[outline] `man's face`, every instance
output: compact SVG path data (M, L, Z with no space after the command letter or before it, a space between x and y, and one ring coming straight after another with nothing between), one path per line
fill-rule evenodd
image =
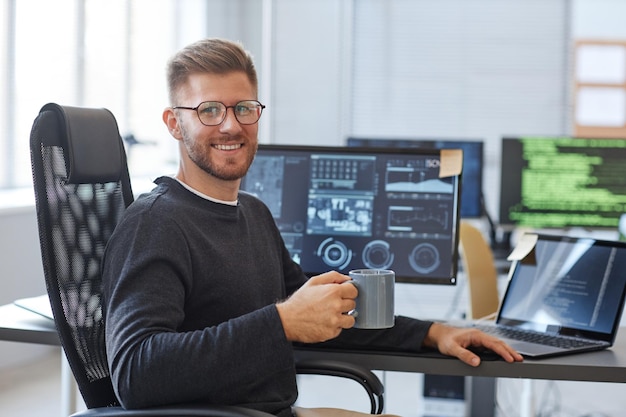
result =
M236 119L232 108L228 108L224 122L216 126L206 126L201 123L195 111L178 109L178 125L182 141L182 158L187 158L203 171L219 180L228 181L238 180L245 175L254 158L258 145L258 123L250 125L242 125ZM255 100L257 96L255 90L243 72L235 72L224 75L219 75L200 73L191 75L179 93L176 105L194 107L205 101L218 101L228 106L232 106L243 100Z

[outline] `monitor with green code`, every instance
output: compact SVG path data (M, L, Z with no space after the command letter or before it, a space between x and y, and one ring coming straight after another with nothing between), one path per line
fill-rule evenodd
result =
M599 139L564 137L521 136L502 138L500 214L498 219L501 226L524 227L538 229L563 228L607 229L617 230L620 217L626 212L626 139Z

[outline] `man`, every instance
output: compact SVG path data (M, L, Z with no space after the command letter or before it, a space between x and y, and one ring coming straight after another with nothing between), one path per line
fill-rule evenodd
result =
M297 396L292 343L326 343L342 347L364 347L416 351L429 346L477 367L481 360L465 347L480 346L493 350L510 363L523 358L502 341L472 329L459 329L397 316L395 327L378 331L351 329L355 319L346 313L354 308L357 291L353 285L340 285L350 278L333 271L308 279L297 264L291 260L267 207L253 196L239 192L239 184L253 160L257 147L258 122L264 106L257 101L257 76L251 57L240 45L225 40L207 39L188 46L173 57L168 66L169 107L163 111L163 119L171 135L179 142L180 164L176 177L158 177L155 189L133 202L110 240L103 264L107 349L113 384L123 407L134 408L189 402L242 405L282 416L292 416L291 408Z

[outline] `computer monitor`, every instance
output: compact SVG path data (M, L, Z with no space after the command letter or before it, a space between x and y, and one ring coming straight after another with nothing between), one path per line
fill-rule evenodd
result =
M524 136L520 137L503 137L502 142L500 210L499 221L503 228L521 226L537 229L562 228L617 229L620 218L626 211L626 139L592 139L565 137Z
M456 281L458 249L459 198L461 175L440 177L440 166L446 162L438 150L413 148L409 150L391 149L278 145L260 145L254 161L241 185L242 190L257 196L269 207L292 258L300 264L306 274L310 276L333 270L346 273L355 268L394 269L398 282L454 285Z
M461 193L460 214L462 218L480 218L485 214L483 204L482 184L483 162L483 141L479 140L428 139L424 138L403 139L370 138L354 137L348 137L346 142L347 146L366 147L426 148L441 149L463 149L463 185Z

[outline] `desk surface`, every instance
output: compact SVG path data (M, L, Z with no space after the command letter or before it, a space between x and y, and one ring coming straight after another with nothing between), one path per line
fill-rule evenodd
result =
M522 378L537 379L626 383L626 328L621 328L614 346L607 350L535 360L527 359L523 362L510 364L500 360L484 360L479 367L474 368L456 359L446 357L436 354L424 355L382 352L361 352L299 348L296 349L296 357L304 359L311 358L321 358L332 360L346 361L364 365L370 369L431 374L488 377Z
M519 378L626 383L626 328L621 328L614 347L606 350L538 360L527 359L523 362L511 364L498 360L486 360L477 368L470 367L456 359L444 357L434 354L424 355L382 352L363 352L296 348L295 353L298 358L319 358L352 362L363 365L371 369L393 371L448 375ZM9 304L0 307L0 340L55 345L60 345L53 321L19 307Z
M60 345L60 341L57 334L53 321L37 314L24 309L13 304L0 306L0 341L8 341L30 343L52 345Z

